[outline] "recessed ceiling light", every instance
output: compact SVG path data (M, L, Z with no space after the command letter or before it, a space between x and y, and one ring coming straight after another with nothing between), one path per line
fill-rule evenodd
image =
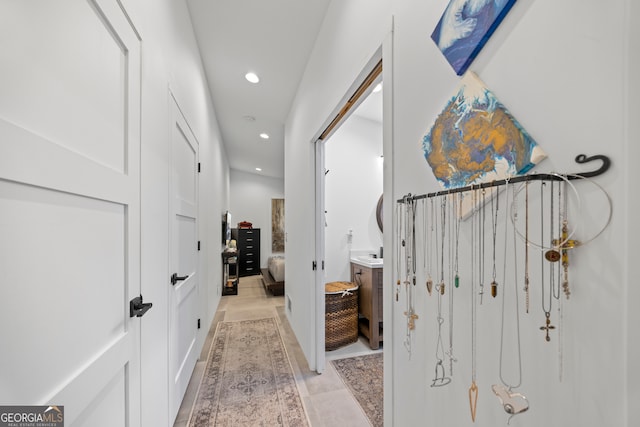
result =
M372 92L375 93L376 93L382 90L382 83L378 83L375 87Z
M258 167L256 167L255 170L259 172L263 170L262 169Z
M252 83L257 83L259 82L259 78L255 73L251 72L250 72L245 75L246 80L247 80Z
M267 140L265 139L269 139L269 135L265 133L261 133L259 136L264 139Z

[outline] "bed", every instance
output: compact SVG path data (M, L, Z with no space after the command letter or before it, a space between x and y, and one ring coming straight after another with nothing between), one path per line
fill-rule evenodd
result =
M284 294L285 258L281 255L276 255L268 257L268 267L261 269L262 280L265 289L275 296L282 295Z

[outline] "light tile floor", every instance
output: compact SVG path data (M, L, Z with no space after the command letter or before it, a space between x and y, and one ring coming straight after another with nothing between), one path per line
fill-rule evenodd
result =
M321 375L309 370L306 360L284 313L284 297L275 297L266 292L259 275L240 278L238 295L222 297L207 338L193 374L177 417L173 427L186 427L190 413L205 366L210 344L219 321L233 321L275 317L278 321L281 335L288 353L303 403L312 427L367 427L371 425L353 396L346 387L331 364L330 360L372 353L367 340L362 337L354 344L326 353L326 369Z

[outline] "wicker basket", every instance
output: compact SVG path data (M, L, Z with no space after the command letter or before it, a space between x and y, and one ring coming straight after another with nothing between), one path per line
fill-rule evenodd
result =
M328 352L357 341L358 337L358 287L354 283L348 282L330 282L325 285L325 348Z

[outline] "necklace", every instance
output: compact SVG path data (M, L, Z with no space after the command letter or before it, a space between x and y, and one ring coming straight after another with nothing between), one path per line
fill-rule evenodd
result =
M496 280L496 246L497 226L497 222L499 207L499 194L496 194L495 199L495 211L493 211L493 197L491 201L492 219L492 230L493 246L492 265L493 263L492 272L491 294L494 299L497 295L498 284ZM506 184L508 188L508 179ZM508 196L507 199L508 202Z
M413 306L413 291L416 281L416 266L415 257L416 253L415 232L416 202L410 195L405 198L405 228L404 232L405 236L404 242L405 252L405 280L404 282L406 290L406 310L404 313L407 319L404 345L411 357L412 348L412 332L415 328L415 321L418 317Z
M444 348L442 340L442 328L444 321L442 314L442 300L444 293L444 252L444 243L446 232L446 196L442 196L441 201L441 218L440 223L441 227L440 256L440 282L436 288L438 301L437 304L437 315L438 331L436 345L436 354L435 377L430 387L438 387L446 385L451 382L451 378L445 376L445 371L443 363L444 357Z
M459 288L459 234L462 215L462 202L463 196L458 193L453 193L458 200L458 204L454 204L456 221L455 232L455 275L454 282L455 288Z
M477 190L473 190L473 210L471 239L472 241L471 245L472 249L471 262L471 324L471 377L471 385L468 392L472 422L475 422L478 396L478 388L476 382L476 361L477 357L476 340L477 327L476 323L476 313L477 309L476 304L476 295L474 263L475 259L474 252L474 246L475 232L474 228L475 222L475 217L477 214Z
M399 294L401 282L401 278L402 248L404 246L404 242L402 238L402 205L397 203L396 208L396 234L397 238L396 245L396 274L397 280L396 279L395 299L397 303L399 299Z
M546 253L541 259L541 263L542 301L542 308L545 315L545 325L540 327L540 330L544 330L546 334L545 339L548 343L551 339L549 334L550 330L555 329L555 326L551 325L550 315L552 303L552 291L549 287L548 305L548 309L546 308L545 299L544 267L545 257L546 259ZM545 241L544 240L544 188L547 183L543 182L541 184L541 242Z
M452 196L453 215L455 219L455 224L454 228L455 236L455 244L453 249L454 255L453 271L455 288L451 288L449 294L449 350L447 353L449 360L450 375L453 376L453 363L458 361L453 354L453 342L454 320L454 289L459 287L459 277L458 270L459 264L458 260L459 248L459 234L461 218L461 208L462 198L459 193L454 193Z
M444 272L444 261L445 253L444 249L445 245L446 225L446 203L447 199L446 196L442 196L441 207L441 230L440 253L440 281L436 289L440 295L444 295L445 291Z
M530 300L529 285L529 193L528 191L529 181L526 181L525 186L525 276L524 280L525 286L524 286L526 305L526 313L529 313ZM517 229L514 225L514 231Z
M568 206L568 196L566 186L566 184L563 184L564 190L563 194L562 207L562 211L561 215L562 219L562 229L561 231L562 235L561 237L562 241L566 241L568 237L568 216L567 212ZM565 244L564 244L561 252L562 256L563 278L562 286L565 296L569 300L570 292L568 276L568 268L569 264L568 257L568 252Z
M507 259L508 211L505 217L505 235L504 256L503 279L502 305L501 328L500 345L499 376L502 384L496 384L492 385L492 390L498 397L503 408L510 416L508 420L508 424L513 416L528 410L529 406L527 398L523 395L519 393L512 392L513 389L520 387L522 380L522 363L520 337L520 331L517 277L517 240L514 232L513 236L514 276L515 314L518 366L517 382L513 384L509 384L505 379L503 370L504 348L505 324L505 310L507 294L507 287L506 271ZM509 195L508 180L506 180L506 198L508 206Z
M432 245L435 245L434 238L434 228L435 210L433 198L430 201L431 221L429 221L430 225L430 236L429 240L427 244L428 253L427 257L428 271L428 277L426 283L426 287L429 295L431 295L433 287L432 273L432 261L433 249Z
M479 214L479 225L478 229L479 237L479 284L480 289L479 293L480 299L480 306L483 302L484 288L484 276L485 254L485 189L482 189L481 192L482 197L479 203L481 204Z

